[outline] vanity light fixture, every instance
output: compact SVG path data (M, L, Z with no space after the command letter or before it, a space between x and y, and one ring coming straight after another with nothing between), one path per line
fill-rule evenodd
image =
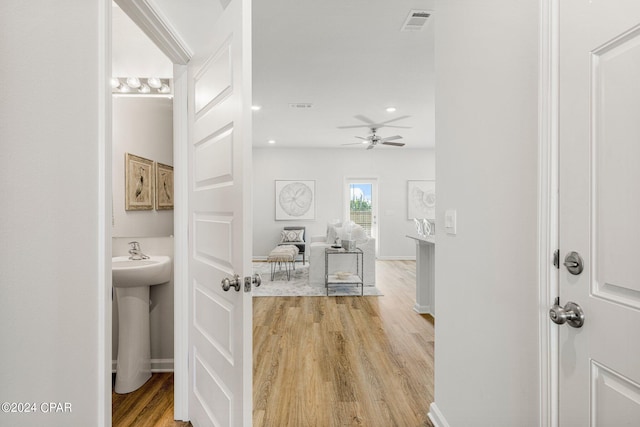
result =
M386 110L387 112L391 113L396 111L396 108L391 106L389 107L387 107Z
M112 94L116 95L121 94L129 96L135 95L150 96L172 96L172 79L168 78L163 78L151 77L147 78L139 77L112 77L110 80L112 90Z

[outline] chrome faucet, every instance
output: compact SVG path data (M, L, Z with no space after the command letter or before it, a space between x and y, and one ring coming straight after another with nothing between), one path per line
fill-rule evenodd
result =
M132 247L128 251L130 255L129 259L132 260L138 260L149 259L149 256L146 255L142 253L139 242L135 241L129 242L129 244Z

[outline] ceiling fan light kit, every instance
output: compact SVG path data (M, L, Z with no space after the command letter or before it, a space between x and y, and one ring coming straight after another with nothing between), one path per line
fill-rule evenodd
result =
M394 146L400 147L405 145L405 143L397 142L392 142L395 140L402 139L402 136L398 135L387 137L381 137L376 133L378 128L372 127L371 130L371 134L367 137L356 136L356 138L361 139L362 142L351 143L341 144L344 145L369 144L366 148L368 150L372 149L378 144Z

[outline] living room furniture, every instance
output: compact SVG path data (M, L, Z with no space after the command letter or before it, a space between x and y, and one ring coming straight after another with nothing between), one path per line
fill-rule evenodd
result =
M325 249L325 284L327 295L328 296L331 285L344 286L353 285L361 287L361 295L364 295L363 268L364 257L362 249L356 247L354 250L347 250L343 248L336 248L330 247ZM347 256L356 258L356 271L339 271L329 274L330 266L330 262L338 256L343 257Z
M416 241L416 303L414 307L415 311L422 314L430 314L435 317L435 236L428 236L424 237L420 236L406 235Z
M357 248L361 249L363 253L363 286L375 286L375 263L376 259L375 248L375 239L367 236L363 229L353 223L350 228L350 233L345 233L345 227L341 224L328 224L326 235L318 235L310 236L308 245L309 253L309 281L310 285L320 287L325 286L325 249L331 247L335 242L335 238L339 237L343 240L355 240ZM328 271L330 275L338 271L356 271L356 262L355 257L338 257L331 262Z
M284 226L281 235L281 241L277 245L295 245L298 249L298 254L302 254L303 266L306 261L306 248L307 244L306 227L302 226ZM292 232L294 233L287 233Z
M298 254L298 248L294 245L279 245L271 251L267 259L270 264L271 276L271 280L273 281L275 276L276 270L281 270L284 265L287 278L287 280L290 280L291 271L295 269L295 260Z

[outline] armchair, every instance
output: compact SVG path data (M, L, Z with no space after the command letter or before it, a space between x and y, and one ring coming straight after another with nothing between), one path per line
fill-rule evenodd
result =
M306 260L306 250L307 242L306 227L302 226L284 226L281 235L280 243L279 241L278 246L283 245L293 245L297 247L299 252L297 253L302 255L303 265L305 264Z

